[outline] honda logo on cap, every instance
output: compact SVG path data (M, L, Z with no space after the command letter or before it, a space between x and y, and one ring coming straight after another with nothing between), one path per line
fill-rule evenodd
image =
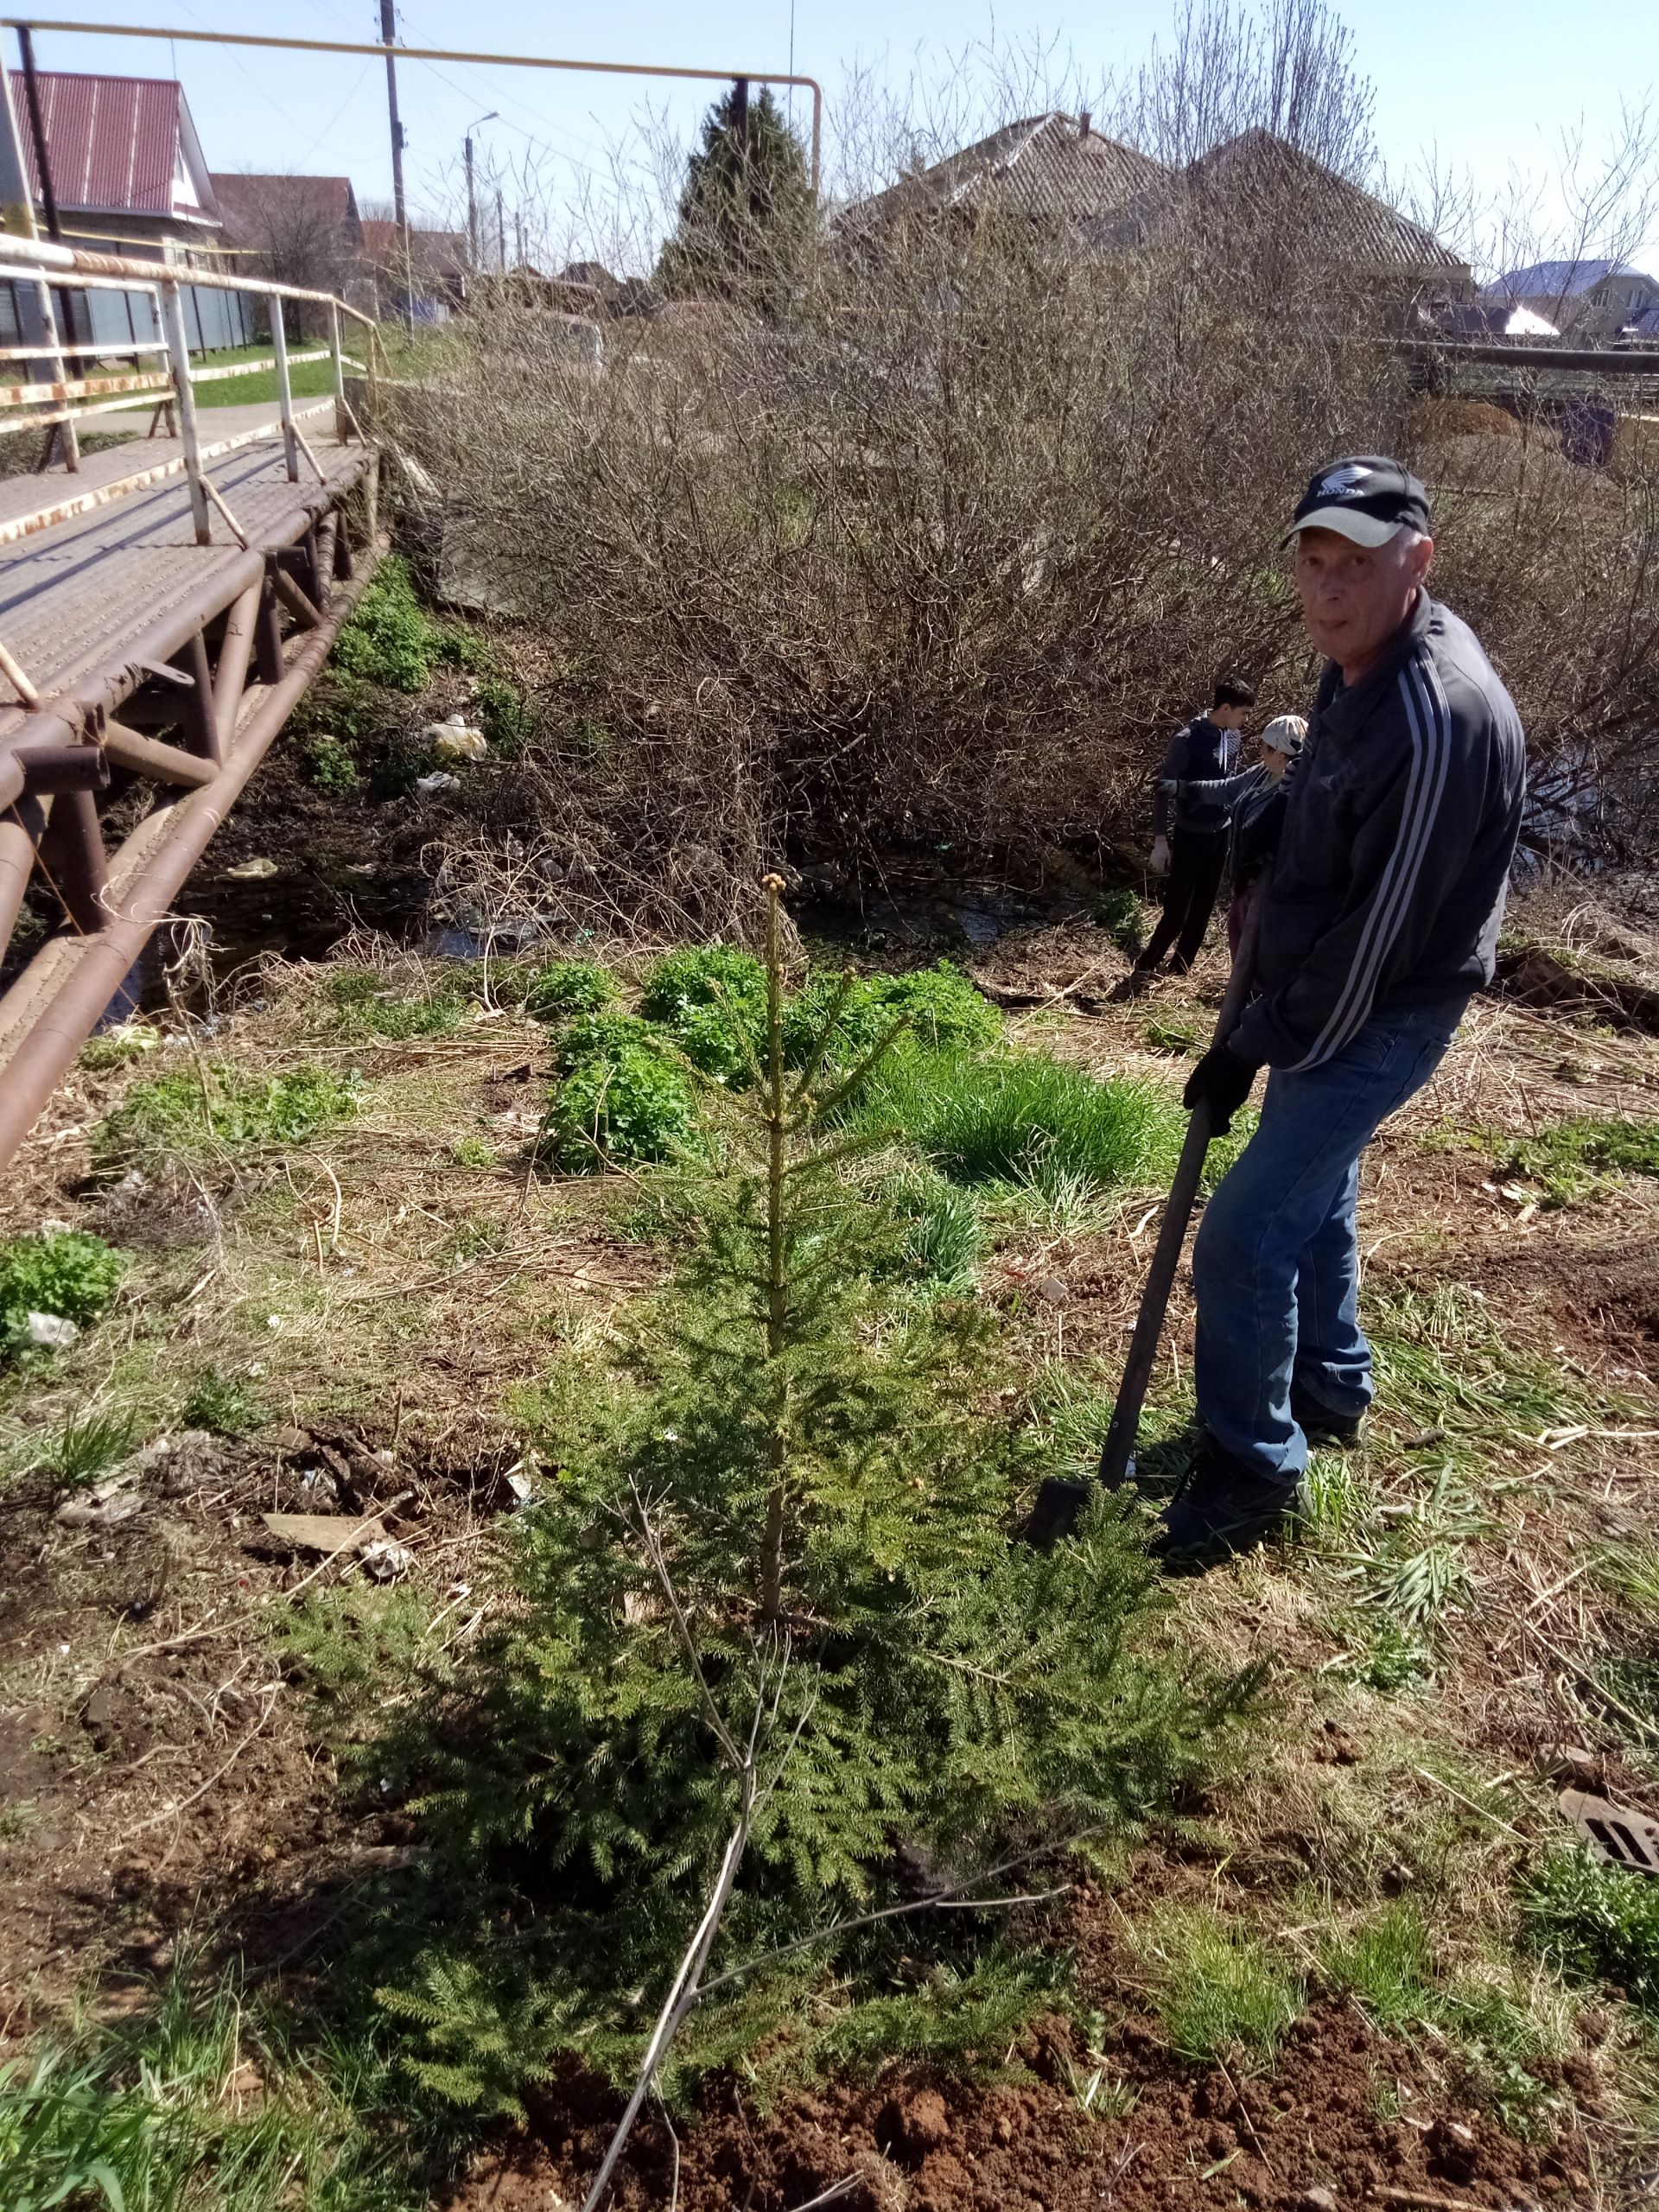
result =
M1350 463L1332 472L1321 480L1317 488L1319 496L1332 498L1344 498L1357 495L1375 472L1366 467Z

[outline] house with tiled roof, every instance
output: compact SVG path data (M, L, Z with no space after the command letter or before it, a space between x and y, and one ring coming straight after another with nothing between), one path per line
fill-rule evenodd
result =
M966 221L1010 215L1065 226L1106 217L1168 173L1152 158L1092 129L1090 115L1049 111L1013 123L927 167L917 167L891 187L843 210L837 226L847 235L873 234L896 219L912 214L943 215Z
M1471 266L1422 226L1279 136L1256 128L1228 141L1177 171L1167 172L1110 215L1085 224L1085 234L1103 248L1148 245L1196 220L1211 228L1236 222L1254 229L1287 219L1307 255L1366 285L1405 283L1449 305L1474 298Z
M1505 272L1484 288L1483 296L1523 306L1554 322L1563 335L1586 344L1612 340L1659 302L1659 280L1614 259L1583 257L1535 262Z

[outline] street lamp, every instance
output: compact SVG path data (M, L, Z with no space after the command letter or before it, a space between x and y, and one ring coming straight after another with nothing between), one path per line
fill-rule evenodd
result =
M483 123L498 118L498 111L493 111L476 118L467 128L465 141L465 157L468 224L469 257L472 267L476 270L479 260L478 222L474 189L473 131Z

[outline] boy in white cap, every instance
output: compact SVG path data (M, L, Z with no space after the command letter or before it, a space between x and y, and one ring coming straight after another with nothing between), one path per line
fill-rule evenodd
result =
M1257 741L1261 756L1257 763L1232 777L1206 781L1171 780L1160 786L1172 796L1195 798L1225 812L1229 824L1226 878L1231 896L1225 925L1230 954L1236 957L1253 885L1273 861L1283 823L1287 792L1284 784L1292 762L1303 750L1308 725L1302 716L1284 714L1266 724Z

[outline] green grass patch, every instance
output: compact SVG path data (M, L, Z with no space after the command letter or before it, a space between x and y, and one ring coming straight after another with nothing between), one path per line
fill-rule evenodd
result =
M327 993L346 1033L395 1039L453 1034L467 1014L467 1000L459 989L451 988L407 995L397 989L372 970L347 968L329 973Z
M989 1243L984 1220L973 1196L936 1172L914 1162L897 1169L880 1187L876 1195L899 1225L899 1246L883 1273L889 1278L923 1284L931 1290L956 1295L971 1293Z
M1327 1936L1317 1947L1320 1975L1331 1988L1350 1994L1372 2020L1385 2031L1401 2031L1429 2019L1434 2012L1434 1986L1429 1931L1421 1908L1411 1899L1396 1902L1374 1918L1351 1929Z
M1430 1141L1440 1148L1473 1148L1490 1155L1497 1175L1523 1178L1539 1186L1539 1202L1547 1211L1604 1192L1618 1178L1634 1175L1659 1176L1659 1120L1584 1116L1541 1126L1523 1135L1484 1127L1470 1132L1448 1128Z
M1429 1292L1381 1291L1369 1300L1365 1324L1376 1357L1380 1402L1391 1412L1425 1430L1441 1429L1453 1449L1467 1447L1478 1456L1494 1442L1530 1437L1592 1410L1586 1384L1504 1333L1477 1292L1448 1282ZM1605 1396L1592 1408L1599 1418L1607 1411Z
M468 630L435 622L418 600L410 564L399 556L383 560L335 643L330 663L335 670L385 689L412 694L424 690L437 665L447 664L474 671L485 668L489 649Z
M302 1143L356 1112L360 1096L360 1079L318 1065L303 1065L274 1076L256 1077L225 1063L180 1071L139 1084L94 1134L94 1160L105 1171L141 1162L192 1158L215 1152L241 1154Z
M229 1438L239 1437L259 1427L266 1416L266 1408L257 1390L245 1376L228 1375L212 1365L200 1370L194 1379L179 1410L181 1425Z
M862 1088L853 1113L858 1126L897 1130L950 1179L967 1184L1029 1182L1034 1176L1073 1175L1095 1189L1154 1181L1173 1164L1184 1119L1173 1099L1152 1085L1127 1080L1102 1080L1033 1051L977 1057L905 1049L890 1055Z
M83 1328L98 1320L111 1303L127 1266L125 1256L93 1234L70 1230L51 1230L10 1240L0 1245L0 1359L19 1356L29 1344L29 1318L31 1313L54 1316Z
M87 1411L67 1416L43 1464L56 1480L72 1488L90 1486L130 1454L139 1434L139 1418L130 1411Z
M1540 1955L1570 1979L1592 1986L1611 1982L1649 2021L1659 2021L1659 1880L1605 1864L1586 1847L1551 1852L1522 1877L1518 1893L1523 1924Z
M1154 1017L1144 1025L1143 1034L1149 1049L1178 1057L1190 1057L1199 1051L1199 1038L1194 1025Z
M1207 1907L1171 1907L1156 1910L1135 1934L1135 1949L1154 1974L1153 2003L1174 2050L1194 2065L1210 2065L1221 2059L1254 2069L1270 2064L1284 2031L1305 2008L1304 1979L1286 1958L1252 1932Z
M190 2212L210 2206L219 2212L399 2212L425 2194L416 2187L404 2131L357 2115L385 2091L385 2069L366 2052L338 2046L311 2060L291 2049L276 2016L249 2002L229 1979L200 1991L181 1968L164 1986L154 2007L111 2023L43 2037L0 2069L0 2199L10 2211Z

